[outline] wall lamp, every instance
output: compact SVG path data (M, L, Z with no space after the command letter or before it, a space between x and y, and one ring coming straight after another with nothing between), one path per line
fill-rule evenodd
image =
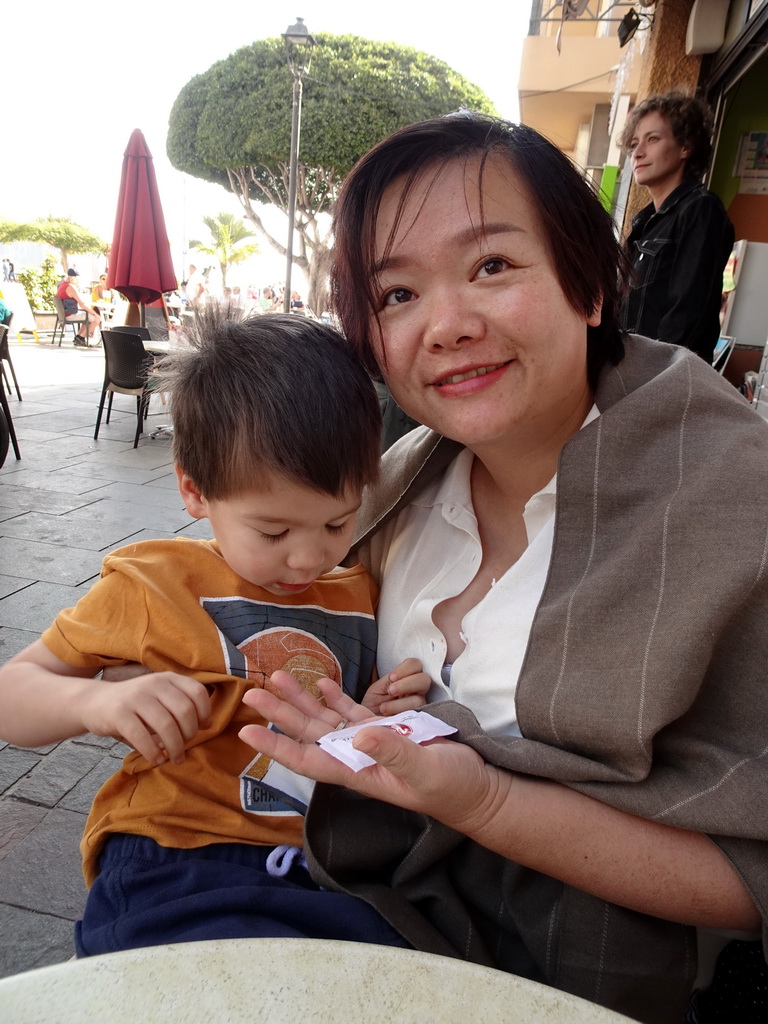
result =
M618 36L620 48L626 46L636 33L641 23L641 18L633 8L630 8L619 24L618 31Z

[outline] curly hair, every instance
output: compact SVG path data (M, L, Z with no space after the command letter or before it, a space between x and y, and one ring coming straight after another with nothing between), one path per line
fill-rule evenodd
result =
M639 122L650 113L658 113L669 125L678 144L689 149L690 154L686 162L685 172L687 177L701 177L708 167L712 147L713 119L711 110L701 99L675 91L662 94L653 94L631 109L618 142L624 150L629 150Z

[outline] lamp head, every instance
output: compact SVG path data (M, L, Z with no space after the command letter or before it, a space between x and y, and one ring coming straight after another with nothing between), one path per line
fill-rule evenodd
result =
M309 70L312 49L316 44L316 40L309 32L304 22L303 18L297 17L295 25L289 26L283 36L285 41L289 65L294 75L305 75Z
M618 28L618 36L620 47L623 48L634 36L642 21L634 8L630 8L627 13L621 21Z

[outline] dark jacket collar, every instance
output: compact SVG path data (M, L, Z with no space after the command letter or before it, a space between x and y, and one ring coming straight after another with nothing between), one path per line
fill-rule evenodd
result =
M678 205L680 201L693 191L704 187L698 178L688 177L666 197L660 208L656 211L653 201L644 207L640 211L633 219L632 223L633 231L645 224L654 215L662 216Z

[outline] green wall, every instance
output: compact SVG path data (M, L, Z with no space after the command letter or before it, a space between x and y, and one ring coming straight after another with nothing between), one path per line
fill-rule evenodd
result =
M720 198L727 209L738 192L739 178L733 176L741 136L752 131L768 131L768 57L764 57L747 73L727 95L724 120L710 187Z

